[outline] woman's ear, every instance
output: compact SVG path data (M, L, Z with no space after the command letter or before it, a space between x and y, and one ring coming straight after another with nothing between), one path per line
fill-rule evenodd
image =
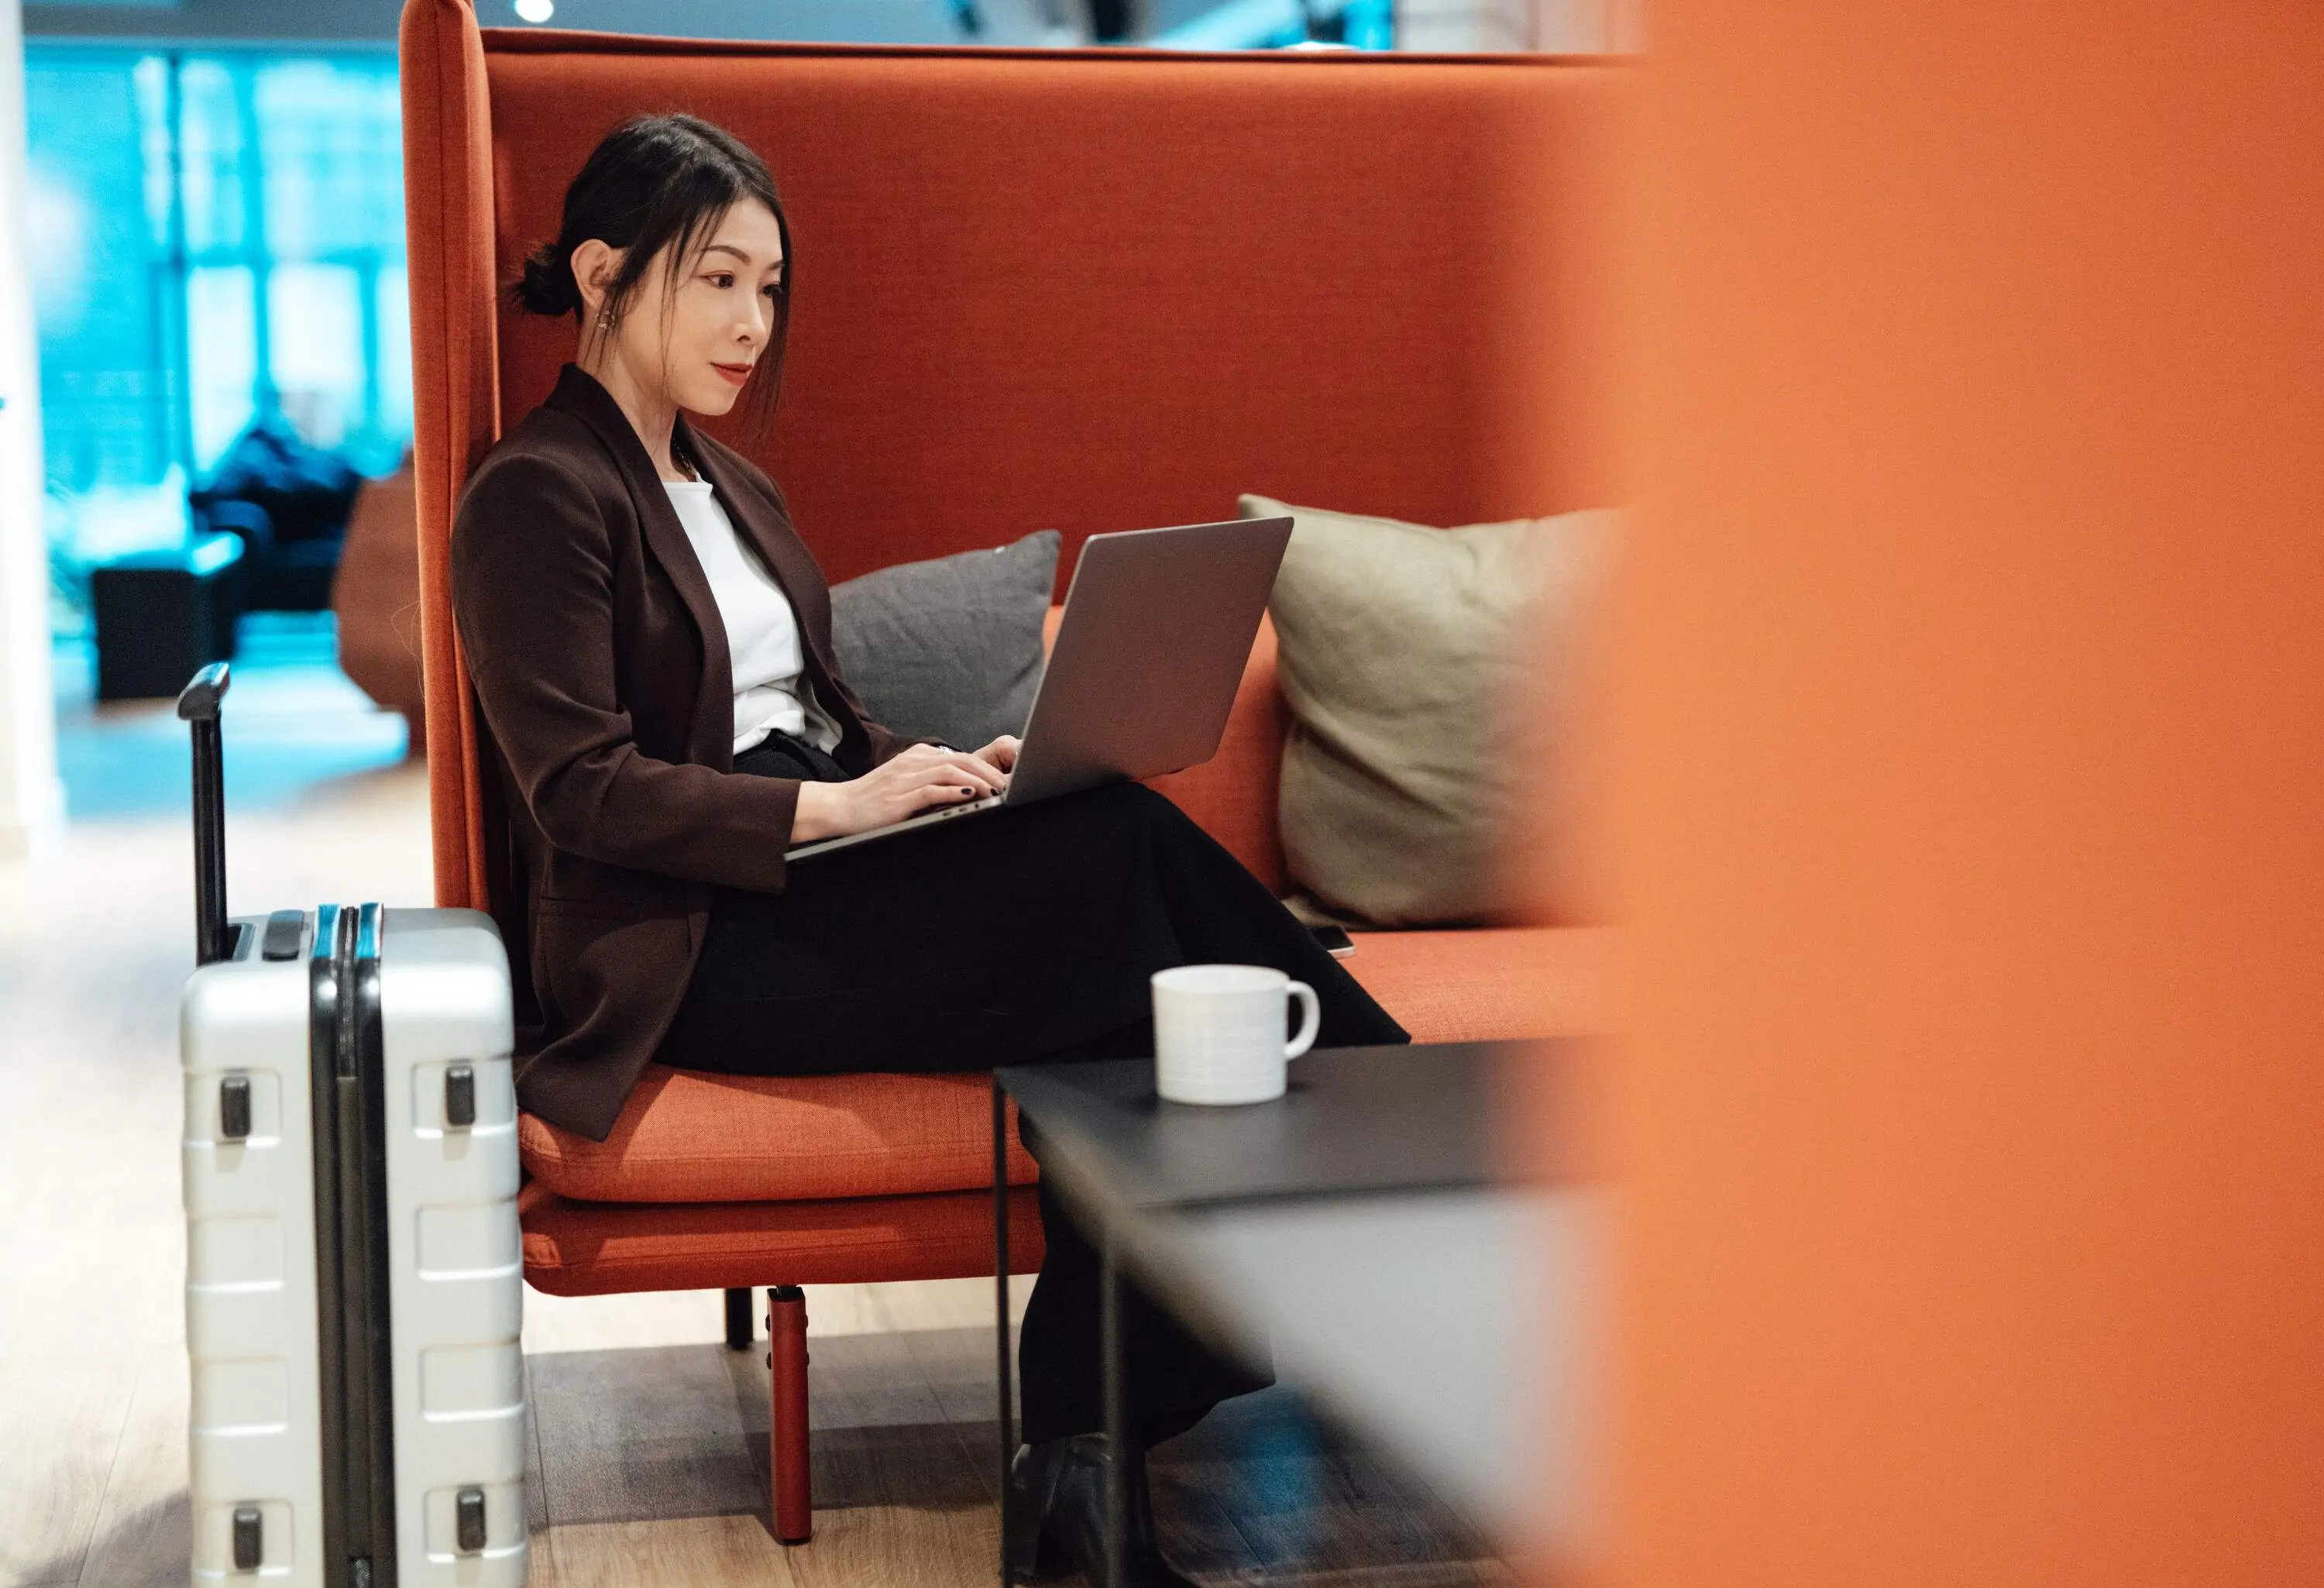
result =
M585 240L573 250L570 263L583 306L585 320L594 324L602 311L608 292L622 264L622 251L614 249L600 239Z

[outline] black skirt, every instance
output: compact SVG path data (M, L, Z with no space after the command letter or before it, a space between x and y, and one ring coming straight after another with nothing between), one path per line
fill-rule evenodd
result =
M750 1076L960 1071L1069 1058L1152 1053L1149 976L1184 964L1237 963L1273 966L1314 988L1322 1013L1317 1047L1403 1043L1408 1036L1240 863L1160 794L1125 783L1017 808L1006 808L814 858L793 867L783 893L722 892L685 998L659 1057L674 1066ZM1096 1252L1045 1187L1040 1196L1047 1255L1028 1306L1019 1348L1025 1438L1033 1443L1101 1427ZM1132 1294L1124 1318L1134 1419L1149 1443L1189 1426L1219 1399L1267 1383L1265 1370L1215 1358L1144 1297ZM819 751L779 735L736 760L737 771L838 780L843 771Z
M1004 808L809 859L793 867L782 893L725 891L715 900L705 943L660 1057L680 1067L766 1075L985 1070L1101 1044L1130 1052L1150 1027L1150 975L1186 963L1236 963L1273 966L1314 987L1322 1011L1317 1047L1404 1042L1406 1034L1258 880L1167 799L1138 784L1120 784L1016 808ZM840 770L811 747L776 738L739 758L737 771L835 773Z

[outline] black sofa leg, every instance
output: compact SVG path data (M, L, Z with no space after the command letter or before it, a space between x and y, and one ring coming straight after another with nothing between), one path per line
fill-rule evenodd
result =
M751 1288L729 1288L724 1291L725 1341L728 1349L739 1352L750 1349L754 1336L753 1299Z

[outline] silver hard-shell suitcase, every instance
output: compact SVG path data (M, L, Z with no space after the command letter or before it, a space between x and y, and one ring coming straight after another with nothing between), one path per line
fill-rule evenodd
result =
M526 1578L520 1244L509 967L496 928L475 910L329 906L229 922L224 912L223 799L217 714L228 675L223 663L198 674L178 707L193 726L198 960L181 1001L193 1532L192 1581L229 1586L237 1576L302 1588L515 1585Z

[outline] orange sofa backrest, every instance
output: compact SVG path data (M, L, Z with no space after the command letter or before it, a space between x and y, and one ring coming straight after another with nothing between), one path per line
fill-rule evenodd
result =
M499 434L544 397L576 332L494 305L527 251L555 234L564 188L599 137L628 115L684 108L732 128L766 157L783 191L794 236L794 305L786 389L764 464L788 491L801 531L833 578L1058 527L1066 533L1065 568L1087 532L1231 516L1242 490L1440 523L1549 512L1610 497L1610 425L1591 396L1601 336L1587 272L1605 219L1606 143L1622 69L1589 61L1307 54L1235 56L737 44L478 28L465 0L409 0L402 28L425 637L438 899L482 904L491 893L469 696L450 625L444 552L457 489Z

